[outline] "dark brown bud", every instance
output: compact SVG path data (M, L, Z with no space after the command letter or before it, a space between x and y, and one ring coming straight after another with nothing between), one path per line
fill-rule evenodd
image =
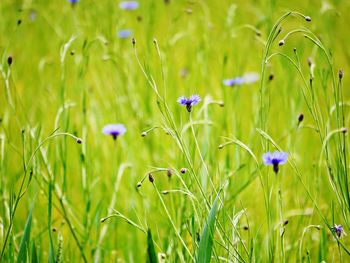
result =
M181 168L180 172L183 174L186 173L186 168Z
M289 221L290 220L285 220L284 222L284 226L288 225Z
M52 227L52 232L57 232L57 229L54 227Z
M341 127L341 132L344 134L346 134L348 130L347 128L343 127L342 129Z
M304 117L304 115L305 114L301 113L298 118L298 121L299 123L303 121Z
M248 226L244 226L243 228L244 230L248 230L250 228Z
M272 72L269 76L269 81L272 81L274 78L274 76Z
M11 65L13 61L13 59L11 55L10 55L7 60L8 65L11 66Z
M70 53L71 56L75 55L75 51L73 50L71 50Z
M79 144L83 143L82 142L82 139L81 138L77 138L76 142Z
M167 174L168 178L172 178L171 177L173 174L173 170L169 168L167 171Z
M20 18L17 22L17 25L19 25L23 22L22 21Z
M285 41L283 40L284 39L280 40L278 44L280 45L278 46L280 46L284 45Z
M148 134L146 132L142 132L141 135L143 137L144 137Z
M136 43L136 42L135 38L132 38L132 43L134 47Z
M217 147L220 149L224 148L223 147L223 145L221 144Z
M152 174L150 172L149 174L148 178L149 176L149 180L152 184L154 182L154 178Z
M310 57L308 57L307 62L309 67L311 67L313 63L312 60L312 58Z
M138 188L142 186L142 183L140 182L138 182L137 185Z
M312 21L311 20L311 17L309 16L305 16L305 20L308 22Z
M341 68L338 73L338 76L340 80L343 78L344 74L343 70Z

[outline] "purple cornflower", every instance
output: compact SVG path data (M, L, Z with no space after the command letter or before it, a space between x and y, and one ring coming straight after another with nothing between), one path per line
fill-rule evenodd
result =
M139 7L139 3L136 1L122 1L119 5L120 8L124 10L134 10L138 8Z
M335 225L331 228L332 230L336 235L339 239L341 236L344 232L342 225Z
M270 152L265 153L262 157L265 165L273 165L273 169L276 174L278 173L279 168L279 164L283 164L286 163L288 156L288 154L289 153L276 151L272 153Z
M188 98L187 98L184 96L182 96L178 98L177 102L184 106L186 106L187 111L190 112L191 112L192 106L198 104L200 102L201 98L200 99L199 95L192 95Z
M112 136L115 141L119 135L123 135L126 131L126 129L124 125L122 124L109 124L104 126L102 132L107 135L111 135Z
M250 72L245 74L241 77L238 77L230 79L224 79L223 82L224 85L227 86L231 87L236 85L238 86L244 84L250 84L255 82L259 79L259 75L257 73L253 72Z
M244 79L241 77L237 77L232 79L227 79L223 80L223 84L226 86L227 86L231 87L236 85L240 85L244 83Z
M128 29L124 29L119 31L118 32L118 37L122 39L124 39L130 37L132 33L132 31Z

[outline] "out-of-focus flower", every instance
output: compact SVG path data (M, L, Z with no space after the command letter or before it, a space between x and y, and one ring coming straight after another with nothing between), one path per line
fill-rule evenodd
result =
M244 84L250 84L255 82L259 79L259 75L258 74L254 72L249 72L251 73L247 73L242 76L237 77L229 79L224 79L223 82L224 85L227 86L231 87L236 85L238 86Z
M138 8L139 7L139 3L136 1L122 1L121 3L120 1L119 7L124 10L134 10Z
M265 165L273 165L274 172L277 174L279 169L279 165L282 164L286 163L286 162L288 158L288 154L289 153L276 151L272 153L270 152L265 153L262 158Z
M109 124L105 126L104 125L102 132L107 135L111 135L112 136L114 140L116 140L118 136L123 135L126 131L126 129L124 125L122 124Z
M342 225L334 225L332 228L332 230L336 235L339 239L340 238L344 232Z
M119 30L117 34L118 38L119 38L123 39L128 38L132 35L132 31L128 29L122 29L124 30Z

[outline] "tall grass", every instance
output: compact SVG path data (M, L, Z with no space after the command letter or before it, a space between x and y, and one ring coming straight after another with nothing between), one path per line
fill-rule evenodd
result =
M318 1L296 1L289 6L281 1L165 1L141 1L137 10L120 10L119 2L109 1L101 3L82 0L76 3L17 2L5 1L0 4L1 93L0 100L0 230L1 262L93 262L286 262L323 261L348 262L350 251L348 238L350 205L349 184L349 93L347 76L349 62L346 12L350 5L345 1L319 5ZM288 152L288 163L280 165L278 173L263 163L262 154L275 150ZM228 87L222 84L224 79L242 76L249 72L258 72L259 82ZM115 140L101 133L103 126L109 123L123 123L128 131ZM177 102L178 97L199 94L202 100L189 111ZM132 37L123 39L117 37L117 31L126 28L133 30Z

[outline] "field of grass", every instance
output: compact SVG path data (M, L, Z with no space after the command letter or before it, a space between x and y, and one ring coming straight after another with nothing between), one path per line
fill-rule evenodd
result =
M137 8L130 10L122 8L122 1L106 0L55 1L33 0L0 0L0 262L276 262L350 262L350 225L349 158L350 54L350 1L344 0L221 0L139 0ZM123 124L127 131L123 134L106 134L102 131L107 124ZM202 99L196 104L180 105L178 97L196 95ZM289 155L268 160L262 155L275 150Z

